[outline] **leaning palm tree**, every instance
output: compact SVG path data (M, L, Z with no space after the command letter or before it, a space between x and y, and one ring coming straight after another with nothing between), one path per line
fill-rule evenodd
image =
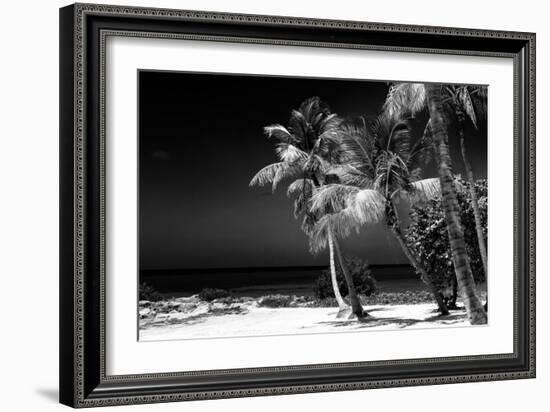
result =
M477 295L469 260L465 247L464 236L458 210L458 204L452 174L452 167L448 143L448 136L444 114L442 94L442 85L433 84L401 83L391 87L384 105L384 109L388 116L400 116L406 112L414 114L424 107L428 107L429 119L426 129L431 130L436 150L439 176L442 193L442 202L445 213L457 283L461 292L468 315L469 321L473 324L483 324L487 322L487 315Z
M440 85L428 84L426 90L433 138L438 156L438 169L442 191L442 203L447 222L447 226L457 281L460 288L470 323L475 324L487 324L487 315L477 295L474 280L466 250L463 231L458 208L458 203L452 177L452 165L449 151L447 130L443 114Z
M487 275L487 252L486 241L483 231L483 227L475 185L475 180L468 154L465 136L465 128L466 118L469 118L475 129L478 129L478 117L486 117L487 103L487 88L482 86L458 85L444 85L442 89L442 101L445 112L456 118L462 158L469 186L471 201L476 227L477 238L485 275ZM391 117L398 118L408 111L412 116L427 108L426 89L424 84L402 83L391 86L384 107L385 112ZM430 122L427 127L431 126Z
M328 245L330 253L331 265L331 281L335 296L340 295L338 287L334 264L332 248L336 251L336 255L345 280L348 287L348 294L351 305L351 313L359 318L368 316L368 314L363 308L361 304L353 282L353 278L346 264L341 251L338 238L333 229L330 221L324 220L319 227L322 229L316 231L317 223L314 227L309 236L310 240L310 250L314 253L321 251ZM344 313L340 308L341 313ZM321 220L325 218L321 217Z
M274 192L279 183L284 179L296 179L288 188L287 192L288 196L295 195L294 208L295 218L302 217L302 229L309 237L318 218L315 214L310 212L307 206L314 189L320 187L326 183L326 172L336 144L335 140L341 120L336 114L332 114L327 106L316 96L303 102L298 110L293 110L287 127L278 124L269 126L264 129L268 137L278 140L276 151L280 161L265 167L258 172L250 182L250 186L260 186L270 183ZM335 253L345 278L348 288L348 293L353 312L358 318L365 315L357 295L354 284L341 255L341 250L336 237L330 235L332 229L329 228L327 241L330 253L330 264L332 285L341 313L348 308L338 289L334 259Z
M426 136L412 144L408 123L381 116L373 124L371 133L363 119L359 122L346 124L342 128L343 164L333 169L332 173L337 174L341 183L327 185L316 190L310 207L314 213L321 213L328 210L337 212L327 214L317 225L317 229L313 238L319 237L323 238L327 225L335 226L334 232L340 236L348 236L353 228L357 228L365 224L371 224L385 221L397 240L405 255L432 293L442 315L449 313L440 293L421 263L410 249L403 236L397 204L402 197L414 202L434 197L439 193L439 183L437 179L421 179L421 166L429 157L429 147Z
M475 110L474 97L477 97L481 107L486 107L486 87L476 87L465 85L452 85L444 87L445 96L444 101L456 117L463 163L465 168L466 176L469 183L469 188L473 213L476 226L476 231L481 258L485 275L487 276L487 250L478 200L474 175L469 159L464 130L467 116L475 128L478 129L478 124ZM481 115L485 115L485 110L481 109Z
M310 246L311 252L316 253L323 249L328 245L329 251L329 265L331 276L331 284L335 298L337 302L339 309L338 317L343 316L347 311L349 307L341 295L338 285L336 268L334 256L335 244L337 248L339 264L343 271L348 269L342 259L338 242L335 243L330 227L326 238L321 243L318 239L316 246ZM310 237L310 243L312 242L310 226L315 218L310 214L306 206L310 199L314 185L311 179L305 178L295 180L288 188L287 193L289 197L297 193L294 210L295 217L299 217L300 213L304 215L303 228Z

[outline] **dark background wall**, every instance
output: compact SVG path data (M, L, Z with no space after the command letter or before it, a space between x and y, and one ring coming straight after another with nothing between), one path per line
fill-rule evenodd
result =
M319 96L329 104L332 111L344 116L378 114L387 92L389 83L383 82L208 74L141 71L139 79L140 270L309 266L327 264L326 253L313 257L308 250L308 242L292 212L292 200L287 198L285 184L273 195L270 188L249 188L248 183L257 171L267 164L277 161L273 144L263 135L263 126L275 123L286 125L291 111L308 97ZM342 242L346 253L362 257L374 264L396 264L407 263L396 242L382 225L362 229L362 234ZM471 149L474 171L478 177L486 177L486 137L476 139ZM456 173L463 171L456 140L451 134L451 143ZM427 175L435 176L435 168L427 169Z

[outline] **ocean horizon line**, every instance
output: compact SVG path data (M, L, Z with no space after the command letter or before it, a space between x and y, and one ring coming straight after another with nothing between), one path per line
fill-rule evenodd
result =
M328 269L328 265L313 265L309 266L269 266L247 267L214 268L183 268L161 269L139 269L140 275L148 275L154 273L161 273L165 275L179 274L222 273L220 272L229 273L256 272L268 272L279 271L283 272L300 271L311 271ZM411 264L405 263L399 264L369 264L369 269L396 268L412 268Z

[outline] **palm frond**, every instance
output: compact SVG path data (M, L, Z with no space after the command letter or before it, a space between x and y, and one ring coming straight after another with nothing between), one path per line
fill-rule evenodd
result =
M476 129L478 128L476 115L470 94L470 92L467 86L462 86L458 91L458 96L457 96L461 106L468 116Z
M311 152L317 155L322 157L329 158L332 153L332 149L335 148L335 143L331 138L332 133L326 132L319 136L315 142L312 148Z
M338 129L343 120L335 113L328 114L322 113L323 114L319 117L319 121L312 125L317 128L322 134L328 131L334 131Z
M364 189L357 192L346 209L343 210L356 220L356 222L361 225L378 223L385 217L385 200L378 190L370 189Z
M297 147L291 144L287 143L279 143L275 149L278 156L281 161L286 162L292 162L303 161L308 158L308 154Z
M410 187L407 194L411 202L411 203L415 203L427 201L441 196L440 178L429 178L427 179L418 180L409 184Z
M408 183L410 175L407 165L399 155L391 152L382 152L377 160L374 184L374 188L378 190L385 197L389 199L394 192L402 190Z
M360 190L356 188L351 188L347 189L341 188L342 191L349 190L349 195L345 196L347 205L339 211L323 215L319 220L315 222L313 230L310 233L310 250L315 253L325 248L326 244L328 230L332 230L333 235L337 238L346 238L353 232L359 233L361 226L378 223L385 218L385 202L383 198L377 191L370 189ZM332 199L328 199L324 203L318 198L318 203L332 205ZM315 195L319 196L319 192L313 195L311 204L313 205L315 201ZM316 205L321 209L325 206L320 205Z
M302 215L303 217L302 221L301 226L302 231L308 236L310 236L318 219L313 215L306 209Z
M354 121L349 120L340 125L340 136L341 158L342 162L353 164L357 169L361 169L365 168L371 171L374 169L373 159L375 146L374 142L374 138L370 133L364 118L360 117Z
M272 192L274 193L278 185L282 180L286 178L295 177L301 174L301 166L293 163L285 163L289 166L285 167L282 167L275 171L275 175L272 181Z
M389 145L389 149L398 155L406 162L409 158L411 145L410 146L411 139L411 135L408 123L404 122L399 122L393 127L388 141Z
M324 216L316 222L309 234L309 243L310 251L315 254L325 249L328 243L328 234L330 230L334 237L341 239L348 237L353 231L358 233L360 228L356 226L353 217L346 213L341 212L334 214L328 214Z
M315 175L316 176L321 175L325 175L326 171L330 169L330 163L319 155L312 153L308 157L302 164L302 169L304 173L309 176Z
M371 129L376 143L381 150L394 152L401 156L404 160L408 159L410 152L411 134L409 122L400 118L391 117L384 115L380 115L371 122Z
M293 214L295 218L298 218L301 214L305 213L307 214L309 213L308 206L309 201L311 197L311 192L300 192L294 201L294 207Z
M312 193L314 185L312 179L303 178L296 180L288 186L287 191L287 196L289 197L296 193Z
M319 214L332 213L340 211L347 207L348 203L355 194L359 192L358 187L342 184L328 184L330 185L323 186L314 191L310 204L310 211L315 214Z
M403 118L405 113L409 113L414 116L415 115L426 107L426 90L423 83L398 83L391 86L382 109L383 113L387 116L394 119Z
M264 132L268 138L274 138L282 142L289 143L293 141L293 137L289 131L283 126L279 124L275 124L264 127Z
M330 110L327 104L322 101L318 96L313 96L303 101L299 107L299 111L303 116L307 123L312 124L316 121L316 117L320 114L324 116L328 116L330 114Z
M325 171L327 176L333 176L337 178L338 182L348 185L359 187L367 187L371 185L372 179L369 174L364 173L362 170L363 164L345 163L343 164L331 164L329 168Z
M298 110L292 110L288 125L288 129L294 137L300 144L304 144L307 134L307 121L302 113Z
M248 186L263 186L267 184L272 184L272 189L274 192L278 184L283 178L296 176L301 174L301 169L299 165L293 163L283 162L277 162L264 167L253 177Z
M487 104L488 86L478 86L474 87L469 85L470 95L471 99L474 106L477 119L478 123L478 127L481 127L483 122L485 122L487 118Z
M425 127L422 137L416 141L413 145L411 149L409 158L408 163L409 168L419 166L424 166L428 164L431 160L433 156L434 152L434 148L432 132L431 125L431 119L429 119Z
M325 117L325 114L323 112L319 112L315 114L312 121L311 122L311 126L315 128L319 125L320 121Z

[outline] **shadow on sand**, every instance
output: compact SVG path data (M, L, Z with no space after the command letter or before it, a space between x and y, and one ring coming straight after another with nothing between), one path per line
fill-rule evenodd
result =
M333 326L335 329L344 327L348 329L353 329L358 330L391 325L396 328L405 328L420 323L437 322L442 325L450 325L463 322L466 316L465 311L458 311L445 316L437 315L423 319L418 319L398 317L377 317L370 315L372 313L381 310L377 308L369 310L369 316L359 320L355 319L340 321L327 321L319 322L312 326L311 327L315 327L315 325L326 325ZM309 327L304 327L304 329L308 329Z
M244 315L248 313L248 310L240 308L239 309L231 308L223 308L221 309L216 309L209 311L209 312L183 318L166 319L164 322L152 323L144 323L140 324L139 329L142 330L157 328L161 328L169 326L174 326L174 327L186 325L193 325L203 323L212 317L236 314L240 315Z

